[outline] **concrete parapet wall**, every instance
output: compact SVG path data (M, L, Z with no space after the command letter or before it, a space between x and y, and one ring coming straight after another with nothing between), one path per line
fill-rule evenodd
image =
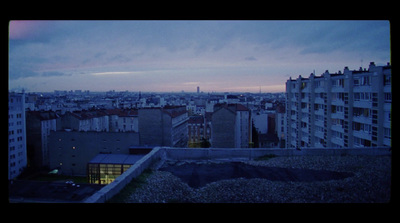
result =
M167 159L172 160L196 160L219 159L236 159L234 158L253 159L261 156L268 155L287 156L291 156L318 155L390 155L391 153L390 148L386 147L375 147L373 148L348 148L344 149L330 148L308 148L299 150L293 149L269 148L254 148L250 149L236 148L165 148L165 154Z
M161 160L164 154L164 148L155 148L149 153L141 159L139 160L126 171L118 177L111 183L105 186L97 192L82 202L87 203L103 203L110 199L115 195L121 191L127 184L131 182L132 179L140 175L143 171L156 163Z

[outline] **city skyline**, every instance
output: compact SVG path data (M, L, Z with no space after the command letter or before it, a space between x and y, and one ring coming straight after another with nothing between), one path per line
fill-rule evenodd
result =
M9 25L9 90L24 90L28 92L50 92L56 90L124 91L161 92L195 92L198 85L203 92L260 92L284 92L286 79L307 76L311 73L321 74L326 70L337 72L347 65L351 70L367 66L370 61L374 61L378 65L383 65L390 61L390 21L11 21Z

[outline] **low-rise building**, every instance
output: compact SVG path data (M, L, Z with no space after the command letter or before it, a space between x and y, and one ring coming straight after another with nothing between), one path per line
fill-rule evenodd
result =
M76 175L85 176L87 173L87 163L99 154L129 154L130 148L132 147L139 146L139 134L135 132L102 132L90 131L86 132L72 131L59 131L53 132L53 130L48 138L49 156L49 163L50 169L58 169L59 173L67 175Z

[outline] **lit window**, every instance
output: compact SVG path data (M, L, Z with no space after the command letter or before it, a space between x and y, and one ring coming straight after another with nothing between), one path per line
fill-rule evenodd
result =
M74 150L77 148L74 146L71 148Z

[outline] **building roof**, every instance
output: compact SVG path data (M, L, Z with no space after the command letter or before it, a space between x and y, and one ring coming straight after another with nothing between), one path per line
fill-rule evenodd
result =
M45 120L57 119L59 117L56 112L50 111L30 111L26 113L32 117L34 117L42 121Z
M120 109L116 108L114 109L110 109L104 110L104 113L108 115L116 115L120 117L127 117L138 116L138 110L134 109Z
M204 117L200 115L195 115L197 116L190 116L188 122L190 124L200 124L204 123Z
M214 112L220 109L225 108L233 112L240 111L249 111L249 109L245 106L241 104L237 103L235 104L216 104L214 110Z
M95 163L100 164L115 164L132 165L135 163L145 155L138 155L118 154L98 154L88 163L93 164Z

